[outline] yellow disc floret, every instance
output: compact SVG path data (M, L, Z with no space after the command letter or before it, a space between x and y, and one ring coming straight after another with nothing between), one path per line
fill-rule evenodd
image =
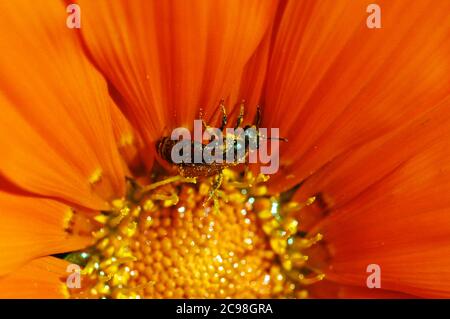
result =
M283 207L293 207L292 203L281 203L278 198L268 196L264 182L268 179L263 176L253 176L250 172L240 173L225 169L221 186L217 191L215 205L202 205L210 196L212 178L197 181L180 177L171 177L147 186L138 186L136 182L130 183L127 198L114 200L112 204L113 210L94 217L103 226L94 233L96 244L84 251L71 255L72 260L81 256L84 264L82 289L72 291L72 297L117 298L251 298L306 297L305 285L323 278L322 274L312 274L306 267L307 258L298 248L300 243L312 245L320 239L320 235L310 239L300 237L297 232L298 220L283 212Z

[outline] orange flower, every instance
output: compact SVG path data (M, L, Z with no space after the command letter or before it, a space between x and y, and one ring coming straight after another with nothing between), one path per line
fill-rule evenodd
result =
M0 297L56 298L61 297L384 297L450 297L450 202L445 192L450 189L450 44L449 1L377 1L382 9L382 29L368 29L365 22L367 1L205 1L78 1L82 14L81 30L65 28L67 15L64 2L47 1L37 6L22 0L0 3L1 82L0 161ZM246 99L245 120L254 118L257 103L262 105L262 127L277 127L290 141L281 145L281 170L269 180L248 170L227 169L218 192L217 212L203 205L214 178L189 179L176 175L155 153L155 142L178 125L192 128L193 120L203 113L208 123L218 124L217 105L224 98L232 122L238 115L237 102ZM82 266L82 287L67 287L67 266L70 262ZM366 284L368 266L374 264L381 268L381 289L369 289Z

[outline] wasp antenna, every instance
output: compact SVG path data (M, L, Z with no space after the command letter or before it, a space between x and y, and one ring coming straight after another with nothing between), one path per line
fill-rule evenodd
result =
M268 137L261 136L262 139L271 140L279 140L284 142L288 142L288 139L287 138L279 137L272 137L266 138Z
M239 127L242 123L244 115L245 101L246 100L242 100L240 107L240 111L238 116L236 124L235 129Z

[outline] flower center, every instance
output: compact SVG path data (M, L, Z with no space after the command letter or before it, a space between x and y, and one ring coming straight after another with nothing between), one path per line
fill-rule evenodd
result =
M103 225L95 234L96 244L84 251L69 255L69 260L76 261L84 266L82 288L71 292L73 297L122 298L251 298L306 297L307 291L304 286L322 279L323 275L308 268L306 262L308 258L301 252L322 238L320 234L310 239L302 237L297 230L298 220L290 216L292 212L297 211L303 206L296 203L280 201L279 197L267 195L264 176L255 176L249 172L240 173L224 169L222 185L216 192L215 206L204 202L210 198L210 190L215 178L207 178L197 181L176 176L142 187L130 180L127 198L113 200L113 211L103 213L94 218ZM314 202L313 197L306 205Z

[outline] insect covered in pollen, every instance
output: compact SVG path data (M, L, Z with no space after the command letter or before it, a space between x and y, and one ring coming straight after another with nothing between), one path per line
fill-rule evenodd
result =
M256 115L253 124L241 127L244 117L245 100L241 102L239 114L234 128L225 128L228 122L228 119L223 99L219 105L222 112L221 128L217 129L209 127L203 120L199 121L194 121L194 137L196 128L195 122L199 122L199 126L205 128L206 135L210 137L207 145L204 142L205 136L200 133L201 141L197 139L191 139L188 131L189 138L180 141L172 136L165 136L158 140L156 146L159 156L168 163L176 166L180 175L189 178L206 177L215 176L208 201L220 186L223 178L222 171L227 168L249 162L250 153L258 150L261 144L261 140L276 139L287 141L283 138L267 138L260 132L261 112L260 107L257 107ZM184 155L178 156L181 149Z

